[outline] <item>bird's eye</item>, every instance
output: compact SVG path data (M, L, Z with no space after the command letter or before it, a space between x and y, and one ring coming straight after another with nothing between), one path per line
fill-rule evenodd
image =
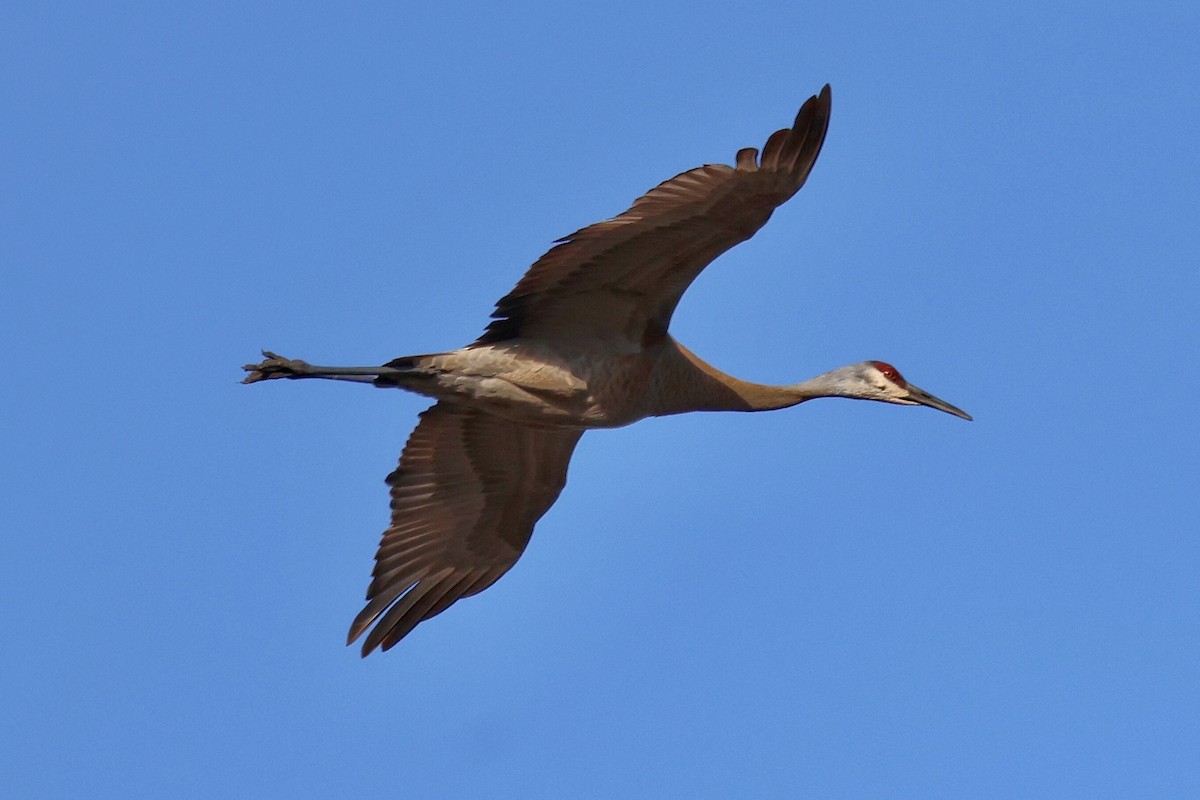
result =
M875 361L874 364L887 379L903 389L908 384L895 367L885 362Z

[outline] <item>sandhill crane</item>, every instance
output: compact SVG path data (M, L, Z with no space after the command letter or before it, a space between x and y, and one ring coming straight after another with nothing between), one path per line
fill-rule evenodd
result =
M828 85L804 103L791 127L770 135L761 153L750 147L737 152L735 166L707 165L683 173L653 188L622 214L579 230L556 243L498 304L482 337L459 350L400 358L375 367L322 367L264 352L265 361L247 367L246 383L278 378L342 380L403 389L434 398L405 445L398 467L389 477L392 517L378 549L366 606L349 627L348 645L373 626L361 654L392 647L421 622L489 586L511 568L525 549L534 526L563 490L572 453L584 430L628 425L643 418L697 411L756 411L786 408L817 397L845 397L930 407L970 420L966 413L907 382L894 367L880 361L864 361L788 386L761 385L729 376L701 360L667 332L674 309L691 282L716 256L752 236L805 182L823 145L832 99Z

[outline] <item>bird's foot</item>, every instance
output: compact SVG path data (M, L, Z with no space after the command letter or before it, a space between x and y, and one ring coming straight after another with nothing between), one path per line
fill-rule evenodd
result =
M249 374L243 379L242 383L247 384L271 379L300 377L310 372L311 366L305 361L284 358L274 353L263 350L264 360L257 364L248 364L243 367Z

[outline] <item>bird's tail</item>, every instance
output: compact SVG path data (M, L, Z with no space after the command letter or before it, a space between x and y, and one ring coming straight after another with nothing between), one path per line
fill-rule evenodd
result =
M439 372L429 363L433 355L401 356L388 362L383 366L373 382L376 387L383 388L401 388L420 391L414 388L414 383L418 383L426 379L435 379Z

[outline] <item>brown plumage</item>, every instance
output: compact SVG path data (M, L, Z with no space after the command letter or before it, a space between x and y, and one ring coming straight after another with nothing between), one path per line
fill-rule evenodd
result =
M536 523L562 492L572 451L586 429L622 426L646 417L705 410L753 411L789 407L814 397L841 396L933 407L969 419L963 412L907 383L894 368L882 362L861 362L791 386L767 386L737 379L705 363L668 335L669 321L683 293L703 268L724 251L755 234L776 208L801 189L819 154L830 118L829 86L803 104L792 126L770 135L761 155L751 147L737 152L734 166L706 165L681 174L652 189L619 216L591 225L558 241L499 303L483 336L460 350L397 359L381 367L319 367L265 353L265 361L247 367L246 383L279 378L344 380L405 389L437 399L437 404L423 413L389 481L393 524L383 534L365 607L350 627L350 643L374 625L364 642L363 653L390 648L422 621L494 583L521 556Z
M698 274L717 256L750 237L766 223L775 209L802 188L819 154L829 123L831 93L828 86L802 106L791 128L778 131L768 139L760 162L755 148L745 148L737 153L736 166L706 165L684 172L650 190L619 216L589 226L566 237L537 261L511 292L498 302L493 321L477 343L493 343L521 337L529 338L610 340L615 334L638 345L664 335L679 299Z
M365 653L380 644L391 646L423 619L435 615L456 600L486 589L516 561L528 542L534 524L554 502L565 483L568 461L583 431L578 429L535 428L511 423L499 416L440 402L423 413L404 450L399 468L389 476L393 522L379 546L367 605L352 624L349 637L352 642L407 589L412 588L401 602L391 607L365 641Z

